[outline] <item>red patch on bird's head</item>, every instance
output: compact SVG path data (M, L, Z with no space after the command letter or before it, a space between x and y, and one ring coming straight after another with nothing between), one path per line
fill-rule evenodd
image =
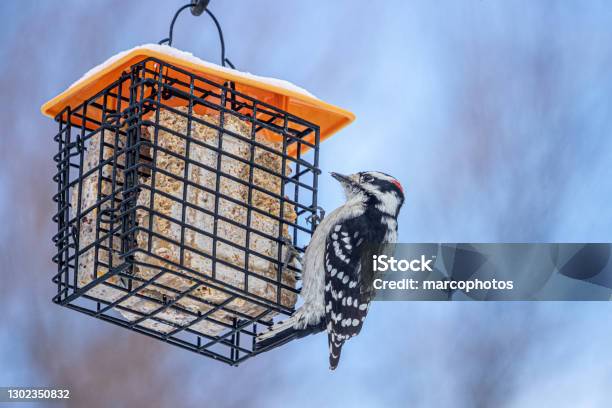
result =
M403 195L404 193L403 188L398 180L394 179L391 181L402 193Z

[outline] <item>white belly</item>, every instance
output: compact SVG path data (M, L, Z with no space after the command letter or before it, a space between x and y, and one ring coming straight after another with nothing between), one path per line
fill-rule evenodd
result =
M299 310L300 317L300 326L304 327L309 324L316 324L325 313L324 304L325 270L324 264L325 260L325 249L326 241L331 229L338 223L349 217L355 217L359 215L363 212L363 206L361 202L349 203L335 210L325 217L316 229L306 250L302 262L303 269L302 274L303 283L301 294L305 304Z

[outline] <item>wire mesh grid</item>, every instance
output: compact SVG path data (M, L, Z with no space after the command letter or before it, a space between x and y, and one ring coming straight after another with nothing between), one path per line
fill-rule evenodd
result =
M302 252L316 225L319 127L276 107L282 102L274 99L263 101L248 96L248 87L199 76L155 58L148 58L130 67L120 78L75 108L68 107L55 117L59 124L56 176L57 232L55 236L57 272L53 280L57 285L56 303L236 366L255 354L255 335L277 315L289 315L294 311L298 290L295 277L299 266L291 254Z

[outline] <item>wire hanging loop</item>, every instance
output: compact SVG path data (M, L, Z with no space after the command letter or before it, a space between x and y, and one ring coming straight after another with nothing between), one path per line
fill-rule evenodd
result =
M226 64L232 68L235 68L229 59L225 55L225 45L223 33L219 22L212 12L207 7L210 0L192 0L191 3L181 6L176 12L171 22L168 37L160 40L158 44L162 45L166 43L172 47L174 25L180 13L190 7L192 15L197 16L201 15L205 11L212 19L217 29L221 46L221 63L225 68Z

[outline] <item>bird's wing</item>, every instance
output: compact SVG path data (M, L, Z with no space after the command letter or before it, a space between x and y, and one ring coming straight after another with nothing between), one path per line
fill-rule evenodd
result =
M379 239L375 240L370 236L362 236L368 229L358 225L353 221L344 221L333 226L327 238L325 252L326 283L325 290L325 311L330 351L330 362L332 369L339 358L342 344L351 337L357 335L360 331L369 308L369 304L373 295L372 284L371 260L372 242L380 242L383 237L374 237Z

